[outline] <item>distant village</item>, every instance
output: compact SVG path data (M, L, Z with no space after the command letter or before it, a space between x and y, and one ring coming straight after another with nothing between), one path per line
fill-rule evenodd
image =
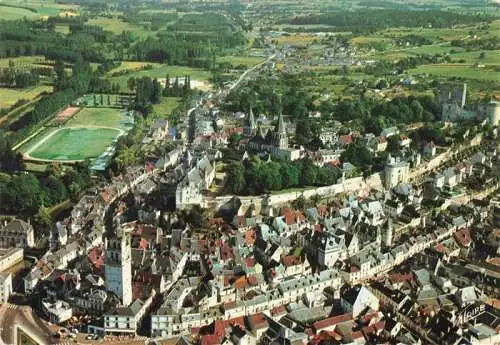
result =
M142 336L158 339L175 339L181 345L321 344L494 344L500 342L498 300L499 292L500 208L498 170L500 159L498 139L500 104L495 102L470 108L465 103L466 85L451 88L443 87L438 95L446 127L465 120L475 121L460 141L444 148L429 140L418 149L410 148L410 138L397 127L385 128L379 136L354 131L339 135L340 123L322 128L320 138L324 146L315 152L291 145L288 139L300 130L281 113L270 119L249 109L233 114L223 114L217 107L216 98L206 99L187 113L183 123L173 127L164 119L154 123L142 144L168 144L169 149L143 166L129 167L123 174L91 190L75 205L70 215L51 230L47 249L22 278L22 291L14 291L12 273L0 277L0 297L5 304L13 293L37 295L40 310L51 323L99 336ZM213 187L225 180L218 168L232 133L241 135L236 149L242 162L255 155L268 160L293 161L309 157L317 166L341 169L341 176L335 185L303 190L253 196L214 194ZM23 252L36 248L35 231L29 222L16 218L0 226L1 267L3 271L23 260ZM383 171L367 176L350 162L340 162L341 153L358 139L372 152L385 152L390 137L398 139L398 154L388 155Z

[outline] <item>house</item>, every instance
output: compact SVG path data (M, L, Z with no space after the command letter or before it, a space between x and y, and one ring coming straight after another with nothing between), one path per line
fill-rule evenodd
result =
M443 172L443 173L445 181L445 184L451 188L456 186L459 183L457 174L455 170L455 168L451 167L447 169Z
M104 311L106 300L107 302L107 294L105 291L98 289L91 289L91 290L80 295L74 298L74 303L80 308L86 310L89 314L100 315Z
M403 148L406 148L410 146L411 140L408 136L404 135L400 135L398 142L399 146Z
M145 301L137 299L129 306L125 307L125 306L116 308L114 312L108 313L104 316L105 320L104 327L106 333L129 334L136 334L137 329L151 303L156 293L153 289L151 296Z
M379 311L379 300L367 287L358 285L347 289L341 293L341 305L343 309L346 313L352 313L353 318L356 318L369 310L374 311Z
M162 119L157 119L152 126L151 131L151 136L155 141L159 141L164 139L168 136L169 128L169 124L168 120Z
M0 227L0 248L12 248L16 247L18 248L35 247L34 230L30 223L25 222L20 219L16 219L2 227Z
M392 127L384 129L383 129L380 135L382 137L388 138L392 136L400 134L399 133L399 129L396 127Z
M423 153L424 157L430 158L436 155L436 146L433 141L431 141L426 143L425 143L423 147Z

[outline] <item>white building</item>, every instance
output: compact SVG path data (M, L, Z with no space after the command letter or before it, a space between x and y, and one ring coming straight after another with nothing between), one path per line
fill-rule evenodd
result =
M403 161L398 158L395 158L389 155L385 168L385 186L388 190L394 187L398 184L402 182L407 183L409 175L409 170L410 166L408 162Z
M10 249L4 250L0 250L0 272L4 271L13 266L23 261L24 248L11 248Z
M47 315L51 322L58 324L62 323L68 320L72 317L72 309L67 302L61 300L57 300L54 302L46 300L47 301L42 301L42 308L43 312Z
M106 289L116 294L122 300L122 305L127 306L132 302L132 276L131 253L131 237L127 234L123 234L122 239L110 239L107 245L105 263L105 275Z
M138 299L128 306L119 307L112 313L105 315L104 328L106 333L114 333L123 334L127 333L136 334L137 329L148 308L151 304L153 299L156 294L155 290L152 290L151 296L145 301Z
M1 274L0 277L0 302L3 303L7 303L10 296L12 292L12 274L8 273L10 274Z

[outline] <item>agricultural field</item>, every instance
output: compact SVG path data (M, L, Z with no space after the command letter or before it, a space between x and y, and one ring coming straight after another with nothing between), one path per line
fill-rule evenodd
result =
M128 70L136 70L138 71L144 69L145 66L150 65L154 67L154 68L158 68L162 65L159 63L148 62L142 61L122 61L119 67L114 68L107 72L107 75L110 76L117 73Z
M218 63L222 63L226 62L230 63L234 66L245 65L243 66L250 67L254 66L265 60L266 59L262 57L246 56L226 56L222 57L219 57L217 60Z
M0 19L12 20L25 18L32 19L45 18L49 16L74 16L79 14L79 5L71 4L60 4L53 0L23 0L22 2L14 0L4 0L0 5Z
M9 67L9 63L13 63L15 68L33 67L37 67L41 65L45 65L54 62L52 61L46 60L44 56L21 56L19 57L14 57L4 58L0 59L0 68Z
M98 157L116 142L117 138L133 126L133 118L123 110L107 108L84 108L74 115L63 127L49 127L19 149L27 159L38 161L60 161L64 162L79 161L89 158L91 159Z
M155 31L150 31L139 25L135 25L124 21L118 18L96 17L97 18L92 18L87 21L87 25L96 25L101 27L105 30L118 34L124 31L130 31L136 38L141 38L154 35Z
M119 83L121 92L129 92L127 82L130 77L138 78L146 76L153 78L164 79L168 73L171 79L177 77L181 78L187 75L190 75L192 85L203 89L204 84L208 85L208 80L211 75L210 71L182 66L177 66L159 65L156 68L129 73L125 75L108 78L113 83Z
M3 6L0 3L0 19L3 20L17 20L25 18L30 19L37 19L41 16L38 13L31 11L27 9L17 7Z
M305 46L314 42L321 39L320 38L320 37L312 35L313 34L303 33L296 33L298 34L294 34L284 35L280 36L275 39L277 45L286 45Z
M0 109L10 107L20 100L24 99L29 101L37 97L44 92L52 92L53 87L48 85L41 85L28 88L24 89L4 88L0 88Z
M427 74L439 77L447 77L449 78L454 77L466 79L496 81L498 82L500 79L500 72L493 71L483 68L475 68L469 65L453 64L436 64L434 65L423 65L409 71L410 73L415 74L427 73Z

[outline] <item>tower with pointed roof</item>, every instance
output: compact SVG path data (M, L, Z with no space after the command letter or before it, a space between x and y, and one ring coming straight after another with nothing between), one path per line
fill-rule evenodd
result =
M244 133L245 135L250 136L253 134L256 128L256 125L252 107L250 107L248 116L247 117L245 122Z
M278 141L277 145L280 149L284 149L288 148L288 138L284 122L283 115L284 114L280 113L278 121L277 137Z

